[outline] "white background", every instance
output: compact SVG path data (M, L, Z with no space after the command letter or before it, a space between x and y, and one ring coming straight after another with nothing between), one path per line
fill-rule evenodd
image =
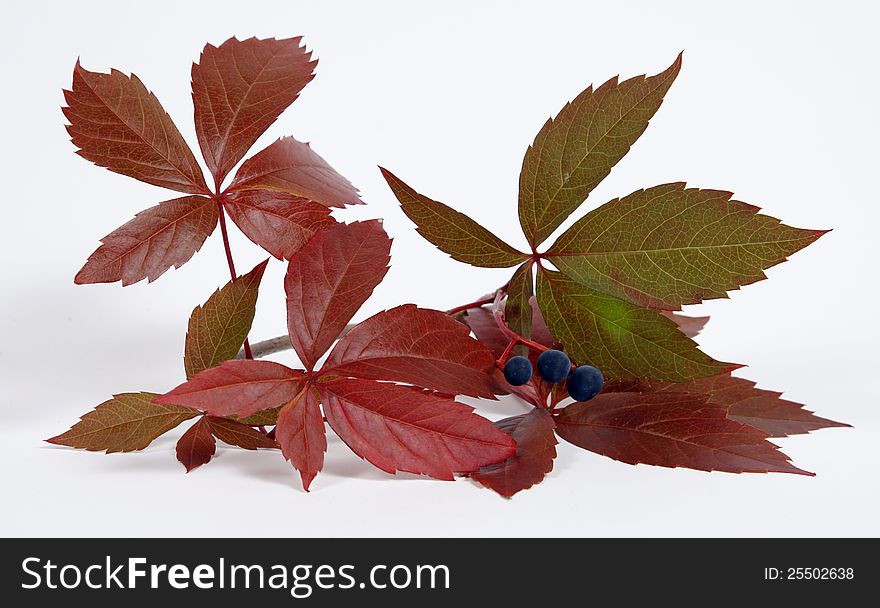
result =
M878 535L878 454L880 450L878 395L877 261L878 15L871 2L736 2L723 9L714 3L413 2L177 2L12 3L4 11L0 108L2 175L0 341L0 444L4 491L0 509L1 535L512 536L803 536ZM380 473L331 438L325 470L305 494L293 469L274 452L253 453L220 447L216 461L186 476L173 456L176 430L141 453L105 455L49 446L40 440L67 429L81 415L116 392L170 389L183 379L181 355L188 312L229 279L218 233L189 264L149 285L73 286L72 278L101 236L172 193L99 169L75 155L60 110L77 56L87 69L134 71L157 95L196 151L188 74L204 43L251 35L283 37L302 34L320 59L317 78L259 141L255 150L288 133L307 141L362 190L367 206L337 214L344 219L382 217L394 240L392 271L356 319L407 301L443 309L479 296L504 282L509 271L472 268L451 260L415 234L375 167L382 163L422 192L468 213L514 245L525 246L516 218L517 179L523 153L544 120L590 83L663 70L684 48L684 68L647 132L591 196L584 209L642 187L676 180L727 190L796 226L835 229L757 284L692 311L713 315L700 343L719 360L749 363L742 374L854 429L833 429L781 441L786 452L818 477L708 473L626 465L561 443L555 469L543 484L508 501L466 480L450 483ZM261 339L285 332L281 263L274 261L265 278L252 338ZM233 228L233 246L240 271L246 271L265 256ZM479 404L492 419L522 411L514 402Z

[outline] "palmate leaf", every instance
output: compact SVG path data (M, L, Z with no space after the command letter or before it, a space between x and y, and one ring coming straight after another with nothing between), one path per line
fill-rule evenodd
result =
M625 154L644 131L680 70L682 60L680 55L666 71L651 77L640 76L618 83L616 76L594 91L591 86L565 106L556 117L547 121L525 154L520 175L519 216L523 230L533 248L548 238L583 201Z
M473 413L473 408L456 402L452 398L416 388L359 379L344 379L318 384L328 423L344 442L357 454L388 473L400 471L426 475L443 480L452 480L455 473L469 473L514 455L515 441L487 420Z
M139 450L148 446L153 440L186 420L197 416L199 412L191 408L175 404L160 404L155 401L157 394L141 392L118 394L86 414L71 429L64 433L46 440L50 443L85 449L90 451L123 452Z
M708 404L706 396L681 393L650 393L623 392L601 394L588 403L576 403L564 408L556 420L557 434L567 441L584 449L630 464L646 464L668 467L683 467L705 471L748 472L755 473L778 472L813 475L794 466L778 448L767 440L767 434L755 428L727 418L727 408Z
M813 242L826 231L792 228L771 217L759 213L756 207L731 199L732 193L712 190L686 189L684 183L673 183L637 191L621 199L614 200L587 214L566 231L547 251L546 256L559 270L586 286L642 306L671 310L713 298L726 297L727 292L766 278L762 270L786 260L788 256Z
M218 47L209 44L205 46L198 63L192 65L192 94L195 111L195 124L199 144L209 169L218 185L259 137L298 96L301 90L312 80L317 62L303 46L301 37L280 40L251 38L243 41L231 38Z
M308 491L311 483L317 474L322 470L327 446L326 434L323 416L317 394L313 389L307 388L282 407L278 416L278 424L276 428L276 437L284 456L299 472L304 490Z
M245 190L223 194L223 205L232 220L250 240L278 259L289 259L317 232L336 224L327 206L283 192L263 190Z
M184 365L187 378L235 357L247 336L251 328L255 314L255 309L260 283L268 261L259 264L250 272L227 284L213 293L204 305L196 307L190 316L184 351Z
M587 363L598 367L607 378L652 378L674 382L681 382L700 377L713 376L738 367L734 365L717 361L700 351L694 342L683 334L674 322L660 312L636 306L612 296L592 290L569 279L560 273L541 269L538 274L537 298L545 320L553 335L560 340L573 360L580 364Z
M380 167L381 172L400 203L403 211L417 226L417 231L425 238L454 259L479 267L502 268L514 266L526 260L529 256L516 250L466 215L453 209L442 203L430 199L418 193L389 171Z
M108 74L87 71L77 62L74 68L72 89L64 91L67 107L62 109L69 122L67 129L79 155L96 164L118 173L155 185L190 194L209 194L201 168L179 131L157 99L135 75L128 76L114 69Z
M298 141L292 137L283 137L244 162L237 172L229 190L231 192L256 189L280 191L317 202L329 207L340 207L361 203L357 189L345 178L336 171L306 143Z
M139 213L131 220L102 239L102 245L92 253L87 262L75 277L75 284L105 283L121 281L123 286L131 285L145 278L151 283L171 267L180 267L192 257L214 230L218 220L218 207L212 200L201 196L188 196L166 201Z
M495 358L487 347L470 338L468 328L442 312L417 308L414 304L408 304L379 313L357 325L346 334L331 351L321 373L328 376L346 376L369 379L403 382L446 393L494 398L494 385L489 375L494 366Z
M240 422L224 418L206 415L205 419L208 423L214 436L227 444L249 450L255 450L259 448L278 448L277 443L266 435Z
M311 370L317 361L330 347L360 307L368 298L387 273L391 241L383 229L379 220L337 225L319 233L291 258L285 279L288 325L291 342L305 367Z
M535 408L529 413L500 420L494 425L512 437L516 443L516 451L515 455L501 462L483 467L478 472L471 475L474 480L505 497L509 497L538 483L552 470L556 452L555 424L553 418L545 409Z

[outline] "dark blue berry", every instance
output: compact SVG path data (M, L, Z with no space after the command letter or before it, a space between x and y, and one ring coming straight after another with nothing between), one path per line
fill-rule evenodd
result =
M506 380L511 386L520 386L526 384L531 378L533 372L533 368L529 359L524 356L514 356L509 359L505 365L503 374Z
M557 350L546 350L537 358L537 367L539 375L546 381L552 383L560 382L568 376L571 368L571 363L569 357L561 351Z
M567 389L570 396L576 401L582 402L590 400L598 394L604 385L604 379L602 374L597 368L587 365L583 365L578 367L571 372L567 382Z

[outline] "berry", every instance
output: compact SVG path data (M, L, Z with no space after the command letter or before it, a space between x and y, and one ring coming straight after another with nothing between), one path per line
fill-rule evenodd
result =
M576 401L582 402L590 400L598 394L604 385L604 379L602 374L597 368L587 365L583 365L578 367L571 372L567 382L567 389L570 396Z
M571 368L571 363L569 357L561 351L557 350L546 350L537 358L537 367L539 375L546 381L552 383L560 382L568 376Z
M533 368L531 362L526 356L514 356L509 359L505 365L503 371L506 381L513 386L520 386L526 384L532 378Z

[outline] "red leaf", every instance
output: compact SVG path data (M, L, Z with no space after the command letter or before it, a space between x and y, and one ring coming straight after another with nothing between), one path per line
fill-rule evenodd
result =
M76 284L103 283L122 281L123 286L135 283L145 278L152 282L173 266L177 269L190 259L213 231L217 223L218 211L217 205L209 199L201 196L189 196L163 202L137 214L134 218L102 239L102 245L94 251L75 278Z
M298 197L303 197L330 207L343 207L347 205L361 203L357 189L351 183L332 168L322 157L312 150L308 143L300 142L292 137L283 137L244 162L237 172L229 190L234 191L253 189L282 191Z
M663 314L675 322L683 333L688 337L693 338L701 332L709 320L709 316L692 317L669 311L663 311Z
M327 447L326 435L323 417L317 396L313 390L307 389L280 410L276 431L276 437L284 455L300 473L304 490L308 491L311 482L322 468Z
M206 45L197 64L192 66L192 93L195 110L195 125L200 147L210 170L218 185L259 137L298 96L300 92L314 76L316 61L311 61L311 54L301 44L301 37L280 40L251 38L243 41L231 38L218 47Z
M224 206L231 218L248 238L278 259L289 259L318 231L336 224L327 207L318 203L282 192L262 190L246 190L224 194Z
M726 374L697 380L686 383L665 383L642 381L639 386L629 390L685 393L705 396L708 404L725 408L729 418L756 428L774 437L783 437L831 427L849 427L850 425L818 417L800 404L781 398L781 393L757 388L755 382Z
M291 258L285 281L289 335L293 346L306 368L312 369L315 363L333 343L357 311L385 276L388 266L391 241L383 229L380 221L371 221L341 224L320 232Z
M301 373L277 363L266 361L240 360L229 360L216 367L201 372L169 392L155 399L156 403L183 405L199 409L216 416L231 416L246 417L266 409L277 407L293 398L302 389L303 377Z
M345 379L319 384L326 417L332 428L355 453L386 472L402 471L423 474L439 479L452 480L454 473L469 473L512 456L515 452L515 441L483 418L473 413L473 409L446 397L411 387L359 379L351 380Z
M177 458L184 466L188 472L210 461L216 450L216 443L209 424L203 416L179 438L176 448Z
M62 109L70 124L67 128L78 154L97 165L151 184L191 194L209 194L201 169L192 152L176 127L157 99L135 75L129 77L114 69L108 74L87 71L77 62L74 68L72 90L64 91L67 107Z
M403 382L447 393L494 398L494 384L489 375L494 368L495 358L487 348L469 336L468 328L451 317L439 311L420 309L410 303L377 314L354 327L338 343L331 352L321 374Z
M246 425L231 419L212 416L207 416L206 419L214 436L227 444L250 450L255 450L259 448L278 448L276 442L265 434Z
M726 418L726 408L709 405L705 396L679 393L622 393L602 393L588 403L576 403L564 408L556 421L559 436L579 447L630 464L646 464L668 467L685 467L704 471L751 472L780 472L813 475L794 466L777 447L766 440L768 435L759 430Z
M479 341L492 350L496 357L501 357L510 340L500 329L495 320L490 307L481 307L468 310L464 317L464 321L471 329ZM561 345L549 332L541 312L534 297L529 299L532 309L532 340L549 348L557 348Z
M536 408L529 413L500 420L494 425L515 439L516 445L516 454L502 462L484 467L471 477L483 485L508 498L520 491L525 490L542 481L545 475L552 470L556 452L555 424L551 415L545 410Z

